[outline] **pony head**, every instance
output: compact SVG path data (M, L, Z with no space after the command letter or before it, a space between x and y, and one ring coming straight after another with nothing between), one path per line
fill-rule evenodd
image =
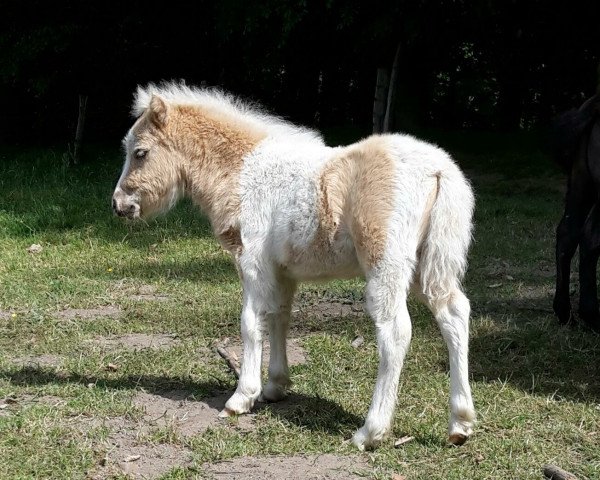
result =
M148 218L167 211L173 206L182 195L184 184L183 179L184 157L177 147L173 134L173 126L176 122L176 113L170 105L158 95L147 96L145 100L139 97L145 92L138 90L136 101L136 112L140 116L123 140L126 155L123 170L113 195L112 204L115 214L132 219Z

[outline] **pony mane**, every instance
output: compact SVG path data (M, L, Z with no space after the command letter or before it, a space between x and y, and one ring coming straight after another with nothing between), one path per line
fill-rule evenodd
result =
M270 114L261 109L257 104L245 101L229 93L217 88L201 88L188 86L181 82L165 82L158 85L151 83L144 87L138 85L132 108L132 115L137 118L144 113L149 106L152 96L157 95L169 104L176 105L197 106L217 111L245 121L253 125L266 130L269 136L284 136L297 141L308 141L324 143L320 133L305 127L297 126L275 115Z

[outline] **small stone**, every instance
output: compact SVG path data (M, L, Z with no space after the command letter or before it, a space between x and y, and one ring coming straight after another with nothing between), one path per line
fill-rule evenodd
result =
M351 346L356 349L357 349L363 345L364 343L364 339L362 336L358 336L351 342Z
M27 252L31 254L36 254L40 253L43 249L43 248L41 245L37 244L32 244L31 246L27 248Z

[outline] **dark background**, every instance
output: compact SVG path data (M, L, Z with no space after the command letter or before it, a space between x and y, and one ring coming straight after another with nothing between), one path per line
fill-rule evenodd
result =
M89 95L85 134L86 142L112 142L122 137L131 122L128 114L135 86L152 81L183 79L189 84L218 86L258 102L290 120L320 129L347 128L361 134L370 133L377 67L391 68L396 50L400 45L399 74L394 107L394 130L415 131L426 129L508 132L543 129L554 114L578 104L596 91L600 43L599 2L501 1L410 1L388 2L356 0L214 1L200 0L192 3L108 2L3 0L0 17L0 142L7 144L61 144L72 140L77 120L79 93Z

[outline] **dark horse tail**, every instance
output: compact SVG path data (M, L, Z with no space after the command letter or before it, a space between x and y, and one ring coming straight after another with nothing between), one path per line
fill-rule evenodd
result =
M578 108L571 109L563 113L554 119L551 129L551 140L553 155L557 163L567 172L571 169L581 136L586 132L596 117L600 112L600 89L595 95L587 100Z

